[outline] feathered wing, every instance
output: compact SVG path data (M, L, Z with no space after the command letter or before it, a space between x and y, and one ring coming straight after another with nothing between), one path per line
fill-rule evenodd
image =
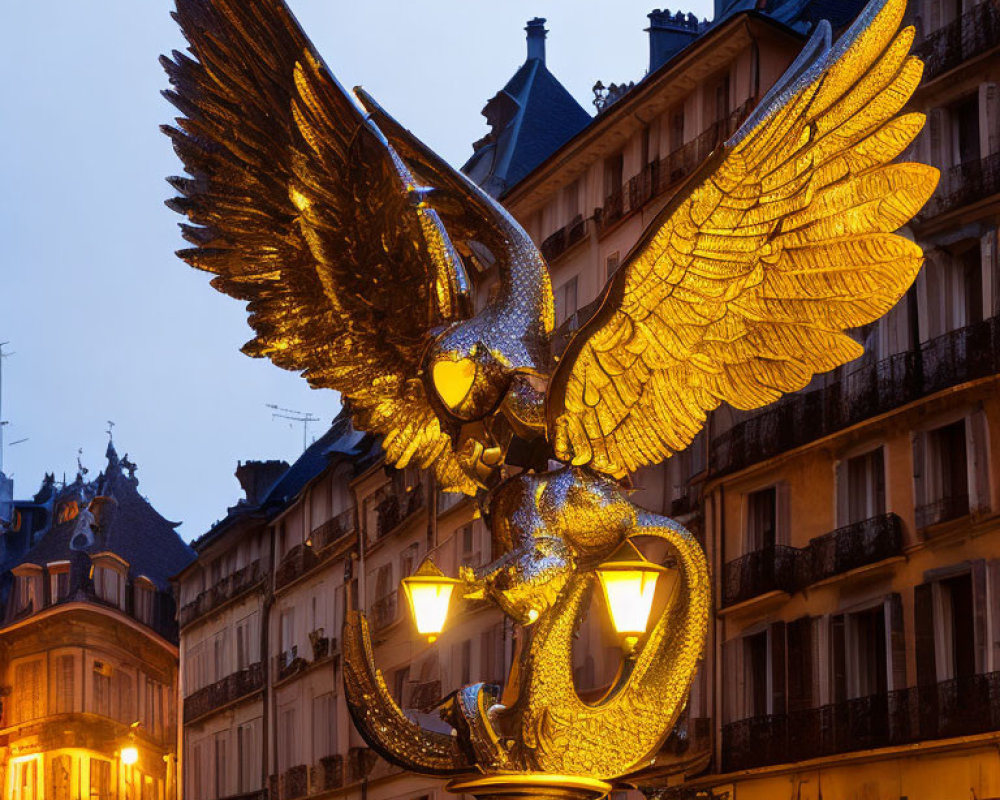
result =
M688 445L711 410L724 401L742 409L758 408L806 385L813 376L858 357L863 349L844 332L883 316L909 288L922 263L922 251L914 242L892 233L911 219L931 195L937 183L938 171L922 164L892 163L922 129L924 115L899 113L921 80L922 62L908 55L914 29L898 31L906 0L873 0L845 35L831 48L829 26L822 22L802 54L750 118L659 215L607 287L598 311L572 340L550 386L547 411L549 434L559 458L617 475L657 462Z
M168 203L193 223L181 227L193 247L178 254L192 265L215 274L214 287L247 302L255 338L243 349L252 356L266 356L283 368L302 372L312 385L341 391L359 428L383 435L387 460L401 467L411 462L433 467L445 488L474 492L475 487L458 462L417 377L420 359L431 328L468 315L467 277L440 220L407 169L378 130L362 114L326 68L282 0L178 0L175 17L189 43L189 54L177 52L162 60L174 89L164 94L183 113L176 128L165 128L190 177L170 179L181 196Z

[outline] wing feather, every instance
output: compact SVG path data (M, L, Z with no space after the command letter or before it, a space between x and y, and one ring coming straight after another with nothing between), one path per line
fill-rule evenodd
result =
M551 384L548 403L549 434L559 458L616 475L659 461L689 444L710 411L724 401L742 409L758 408L806 385L812 376L858 357L864 351L845 331L884 316L913 282L924 258L918 245L894 232L916 215L936 187L937 171L921 164L893 163L923 127L922 114L900 114L921 79L922 63L908 53L914 37L912 27L899 31L905 0L873 0L843 38L830 47L828 25L821 24L802 54L738 132L662 211L609 284L596 313L570 343Z
M313 386L341 391L359 428L383 435L387 460L401 467L411 462L434 467L444 487L475 492L475 484L464 474L416 375L430 329L467 314L467 284L460 259L434 210L421 201L413 177L374 124L366 120L323 63L282 0L177 0L175 17L189 43L189 51L161 59L173 87L163 94L182 112L176 127L165 128L190 177L170 180L180 196L167 204L190 220L183 233L193 247L178 252L191 265L214 274L213 287L248 303L249 321L256 335L243 352L268 357L282 368L302 372Z

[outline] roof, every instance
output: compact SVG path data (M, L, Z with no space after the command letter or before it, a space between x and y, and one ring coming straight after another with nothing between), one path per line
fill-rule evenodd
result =
M177 523L167 521L139 492L133 464L119 458L113 446L109 443L106 469L94 481L88 482L80 474L73 483L54 492L53 507L56 511L65 503L76 501L79 511L72 519L56 523L34 537L34 543L23 556L8 566L29 563L41 565L57 561L69 561L74 565L89 569L90 556L102 552L111 552L129 563L129 577L146 576L161 591L169 591L169 578L195 558L194 552L176 532ZM84 577L74 575L70 582L76 586Z
M820 20L827 19L834 30L840 29L854 20L866 4L867 0L767 0L762 8L759 0L730 0L724 6L721 13L716 15L713 25L719 23L738 12L757 11L803 34L808 33Z
M491 127L491 132L474 145L474 154L461 169L491 195L498 196L519 181L557 149L590 123L591 116L562 85L548 69L543 58L529 58L517 71L500 92L487 103L482 112Z

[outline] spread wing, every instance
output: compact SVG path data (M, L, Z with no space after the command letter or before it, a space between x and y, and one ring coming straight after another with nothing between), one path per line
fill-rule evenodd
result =
M716 153L652 224L608 286L597 312L572 340L551 385L547 411L549 434L559 458L616 475L659 461L688 445L710 412L723 401L743 410L758 407L805 386L812 376L858 357L863 349L844 332L885 315L909 287L923 262L919 246L892 232L911 219L931 195L937 183L938 171L922 164L893 163L923 127L923 115L899 113L920 81L923 63L909 55L913 28L898 31L906 0L873 0L845 35L831 48L828 24L822 22L799 58L731 140Z
M165 127L190 177L170 179L180 196L168 204L191 219L183 234L194 246L178 254L193 266L215 274L214 288L248 302L249 321L257 335L243 350L305 375L312 385L341 391L359 428L383 435L387 460L401 467L411 462L434 467L444 487L474 492L475 486L461 468L417 377L420 359L431 328L468 315L468 285L461 261L424 192L374 124L366 120L317 55L282 0L178 0L175 17L189 43L189 52L161 59L174 89L164 94L183 113L176 128Z

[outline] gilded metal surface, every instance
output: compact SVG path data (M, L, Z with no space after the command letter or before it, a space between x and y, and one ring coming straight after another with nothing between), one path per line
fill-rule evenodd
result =
M344 689L357 726L371 746L394 763L429 774L489 772L470 793L523 794L560 778L586 794L648 763L683 709L707 631L710 586L703 551L682 527L635 507L615 479L684 448L720 402L753 409L862 354L846 331L883 316L910 286L923 260L919 246L892 232L908 222L935 190L937 171L921 164L893 163L923 127L923 116L900 112L920 80L922 64L908 54L914 30L899 30L905 0L874 0L835 46L825 22L745 124L668 203L606 287L598 310L573 338L557 366L552 357L553 301L547 266L529 237L504 209L430 151L359 89L354 93L366 116L329 73L281 0L177 0L177 17L192 51L163 60L175 90L166 94L184 115L169 132L191 178L171 179L181 196L170 204L193 222L183 230L194 247L180 254L194 266L215 273L214 287L248 302L255 338L245 349L342 393L359 428L381 434L389 462L433 467L443 488L480 494L500 557L486 568L462 574L466 597L488 597L524 628L524 643L500 705L490 686L465 686L438 709L454 736L425 730L397 706L375 666L365 618L352 611L345 625ZM572 640L602 561L631 536L659 538L669 544L679 576L675 592L603 701L585 704L572 686ZM479 314L471 309L469 274L495 265L500 280ZM546 471L545 458L553 454L564 466ZM501 481L514 462L527 470Z

